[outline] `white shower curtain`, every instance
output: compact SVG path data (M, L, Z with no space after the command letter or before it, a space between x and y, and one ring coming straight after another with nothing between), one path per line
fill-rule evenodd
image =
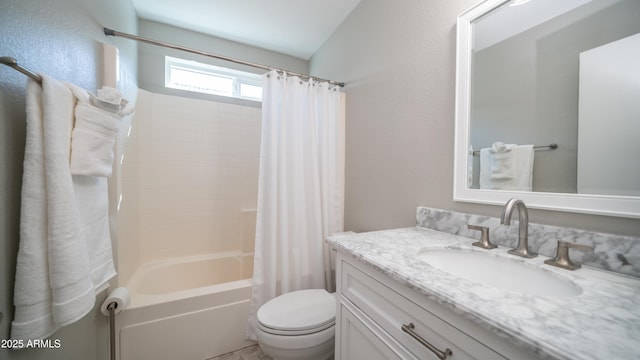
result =
M256 312L261 305L270 299L282 294L300 289L325 288L332 290L333 278L329 253L324 241L330 234L343 231L344 165L344 94L330 84L311 81L303 81L297 77L291 77L272 71L263 77L262 127L254 270L249 319L248 337L255 340Z

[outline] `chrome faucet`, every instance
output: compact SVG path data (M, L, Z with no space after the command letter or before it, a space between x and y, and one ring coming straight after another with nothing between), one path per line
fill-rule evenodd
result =
M508 253L527 258L532 258L537 256L538 254L529 250L528 247L528 212L523 200L513 199L508 200L503 209L501 216L501 224L506 225L510 225L512 215L514 208L518 209L519 219L518 246L513 249L508 251Z

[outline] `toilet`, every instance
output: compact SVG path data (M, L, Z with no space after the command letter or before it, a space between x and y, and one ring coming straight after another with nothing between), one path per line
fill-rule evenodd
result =
M334 347L336 301L334 295L323 289L310 289L296 291L284 294L268 301L259 308L257 314L258 326L256 332L257 340L262 351L276 360L325 360L333 357Z

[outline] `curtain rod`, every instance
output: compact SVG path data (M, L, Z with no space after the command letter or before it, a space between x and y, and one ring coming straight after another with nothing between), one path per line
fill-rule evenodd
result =
M189 48L176 45L146 38L121 32L104 27L104 34L109 36L122 37L155 45L174 49L201 55L248 66L263 69L269 71L273 70L308 79L312 79L323 82L327 82L333 85L344 87L344 82L340 82L319 78L313 76L292 72L281 69L245 61L227 57L207 52Z
M16 59L12 57L5 56L0 58L0 63L10 67L30 77L40 84L42 84L42 80L41 76L26 68L20 65Z

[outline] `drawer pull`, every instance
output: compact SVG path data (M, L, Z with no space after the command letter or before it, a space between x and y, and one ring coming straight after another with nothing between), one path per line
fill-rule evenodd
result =
M408 325L403 324L401 327L401 331L405 332L431 351L441 360L446 360L448 356L452 356L452 351L448 348L443 351L440 350L428 342L415 332L414 329L415 327L413 323L409 323Z

